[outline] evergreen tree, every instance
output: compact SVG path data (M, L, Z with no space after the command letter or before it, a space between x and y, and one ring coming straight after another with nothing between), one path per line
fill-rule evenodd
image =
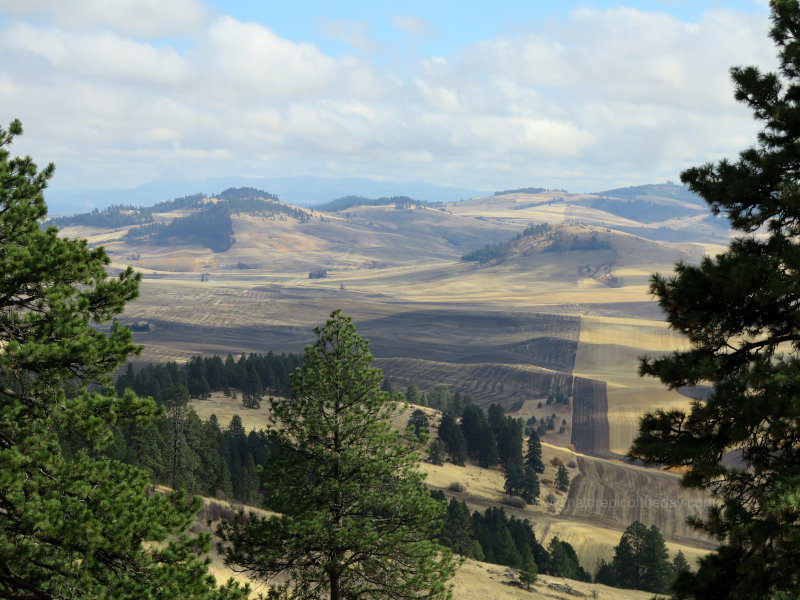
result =
M691 571L690 566L685 556L681 550L679 550L672 562L673 571L676 575L682 572L687 572Z
M255 409L260 408L263 394L263 387L261 379L255 367L252 366L246 370L248 371L241 389L242 395L242 403L244 407Z
M648 529L645 525L638 521L634 521L624 532L617 547L611 565L614 572L613 578L616 586L631 589L638 589L650 592L663 593L667 591L672 579L673 572L666 549L663 537L655 526Z
M522 443L524 426L524 422L520 419L516 419L512 417L504 417L500 425L499 433L495 434L497 440L497 453L501 465L506 469L513 464L522 465L523 460L522 449Z
M263 473L268 493L267 506L283 514L267 517L254 515L221 525L218 532L225 543L222 549L227 562L265 581L287 573L294 597L367 598L450 598L450 588L445 584L456 568L450 552L430 541L436 534L445 505L433 499L423 485L423 476L418 470L418 445L391 428L391 418L398 412L398 401L380 390L382 374L372 366L367 344L357 333L351 319L335 311L324 327L315 328L316 343L306 348L305 361L292 378L292 398L272 400L268 436L275 449L268 457Z
M208 537L190 538L183 533L200 504L179 494L149 494L150 483L145 472L100 454L113 440L115 426L135 420L146 422L159 412L152 400L108 391L112 373L138 348L132 344L130 331L115 322L105 332L96 326L113 320L137 294L139 277L129 268L113 278L107 278L108 257L102 248L90 249L86 241L59 238L56 228L39 228L47 210L42 193L55 168L51 164L40 172L30 157L11 159L7 147L23 129L17 120L7 130L0 129L0 376L0 597L45 599L236 598L242 594L233 584L219 591L198 553L208 545ZM61 440L80 440L80 447L72 453L62 448Z
M182 480L187 463L187 456L185 423L189 400L189 391L184 385L172 385L167 393L166 408L171 434L170 453L171 471L170 484L174 490L185 486Z
M548 565L548 569L550 573L556 576L570 578L575 578L577 573L576 564L571 560L566 548L559 538L554 536L551 540L547 548L550 559Z
M428 431L429 421L426 414L420 409L416 409L410 417L406 428L411 428L415 436L419 436L423 434L427 435Z
M542 454L541 443L538 434L535 432L531 432L527 442L527 447L525 457L525 466L540 474L544 472L544 464L542 458Z
M687 335L691 348L655 359L642 359L640 373L657 377L670 388L712 382L712 394L688 410L659 410L645 416L630 454L647 462L686 467L683 485L709 489L718 501L703 519L692 523L722 542L715 552L701 559L697 574L679 577L677 593L680 598L763 598L800 595L800 504L797 493L800 482L800 377L800 277L800 156L797 151L800 134L800 4L795 0L772 0L772 37L778 48L778 73L763 73L755 67L734 68L735 99L748 105L764 127L755 145L741 152L735 162L726 160L689 169L681 174L682 181L708 203L713 213L724 215L739 234L724 252L695 266L678 263L673 276L653 275L650 286L673 329ZM735 450L739 463L733 466L722 461L727 452Z
M613 587L617 587L617 581L616 572L612 564L608 563L602 559L595 575L594 582Z
M410 384L407 389L405 396L406 401L410 404L423 406L426 404L422 402L422 396L418 387L414 384Z
M479 542L475 539L472 520L468 509L465 503L452 498L446 512L439 537L439 542L453 550L457 554L478 560L484 560L484 555Z
M538 571L537 566L529 549L522 557L522 563L520 567L518 577L521 584L525 585L526 590L530 590L530 586L537 581L537 577Z
M443 465L445 461L447 451L446 446L440 439L435 439L430 443L428 458L429 462L435 465Z
M506 514L503 508L491 507L485 511L484 515L480 515L477 511L473 513L473 525L476 537L484 553L486 561L498 564L507 565L515 568L520 566L522 559L511 532Z
M467 455L478 462L479 466L486 468L498 463L497 446L494 434L483 410L479 406L467 405L463 411L461 423L461 429L466 443Z
M563 491L568 491L569 487L570 481L567 469L563 464L558 467L555 483L558 490Z
M445 412L438 428L438 437L445 445L453 463L460 466L463 466L467 457L467 444L461 429L453 414L449 412Z
M524 499L527 503L531 504L535 502L540 493L540 488L538 478L535 472L519 463L516 463L509 466L505 475L505 493L514 496L518 496Z
M450 402L450 393L447 386L440 384L430 391L427 397L427 405L444 413L448 411L448 407ZM454 413L454 417L458 418L461 416Z
M234 491L235 497L242 502L246 504L251 504L255 502L259 486L259 475L252 454L248 452L243 463L237 487Z

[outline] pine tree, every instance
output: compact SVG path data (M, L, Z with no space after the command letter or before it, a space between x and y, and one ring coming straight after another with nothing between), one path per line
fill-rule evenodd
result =
M467 443L460 427L453 414L449 412L445 412L438 428L438 437L445 445L453 463L460 466L463 466L467 457Z
M38 598L109 599L236 598L242 595L234 585L219 591L197 553L208 546L208 537L190 538L183 533L199 506L199 500L189 501L181 494L149 494L150 484L144 471L100 455L113 439L115 426L133 421L148 422L159 412L152 400L139 398L129 391L118 397L111 387L111 374L138 348L132 344L130 331L114 322L105 332L97 326L113 320L137 294L139 277L129 268L113 279L106 276L109 259L102 248L90 249L86 241L59 238L56 228L39 228L47 210L42 193L55 168L51 164L40 172L30 158L10 158L7 147L23 130L18 120L7 131L0 128L0 376L0 598ZM67 453L61 441L80 440L80 449Z
M531 585L537 581L538 569L536 564L533 559L532 553L528 550L522 557L522 563L520 567L518 576L519 580L526 588L526 590L530 590Z
M443 545L448 547L458 554L478 560L484 560L484 555L479 542L474 537L473 523L468 509L465 503L452 498L446 512L439 537L439 542Z
M188 410L189 392L185 386L173 384L168 391L165 406L171 434L170 453L171 471L170 484L174 490L185 486L184 479L188 453L186 437L186 414Z
M435 465L443 465L445 461L447 452L446 445L439 439L435 439L430 443L428 458L429 462Z
M525 465L536 473L542 474L545 468L542 458L541 442L537 433L532 431L530 437L528 438L525 459Z
M663 537L654 525L648 529L642 522L634 521L623 533L619 543L615 548L615 554L611 565L614 572L613 580L618 587L643 590L650 592L663 593L667 591L673 575L672 565L670 564Z
M351 319L335 311L324 327L315 328L316 343L306 348L305 361L292 378L292 398L272 400L268 436L274 448L262 472L268 493L267 506L283 514L269 517L253 515L221 526L219 530L226 562L264 581L286 573L295 597L365 598L450 598L450 589L446 582L454 573L455 564L449 551L430 541L436 535L445 506L432 498L423 485L423 476L418 470L418 442L391 428L391 419L398 411L398 401L381 390L382 372L372 367L367 342L357 334Z
M406 401L410 404L417 405L424 405L421 401L422 396L418 387L414 384L410 384L407 389L405 396Z
M406 428L410 428L415 436L426 435L428 434L429 421L426 414L420 409L416 409L410 417Z
M568 491L570 481L568 473L566 468L563 464L558 467L556 478L555 480L556 488L561 491Z
M777 73L763 73L754 67L734 68L735 99L748 105L764 127L754 146L741 152L735 162L726 160L689 169L681 174L682 181L708 203L713 213L724 215L739 234L724 252L695 266L678 263L673 276L653 275L650 286L673 329L687 335L691 348L662 358L641 360L640 373L657 377L670 388L711 382L712 394L688 410L659 410L645 416L630 454L647 462L686 467L683 485L710 490L718 501L696 525L722 542L715 552L702 559L696 575L679 577L677 593L680 598L768 598L774 594L800 595L800 460L800 284L800 156L797 151L800 134L800 4L795 0L772 0L772 38L777 45L780 65ZM722 461L727 452L736 452L736 466Z
M483 468L489 467L498 463L497 445L494 434L483 410L479 406L469 405L464 409L461 421L461 431L466 442L467 454Z

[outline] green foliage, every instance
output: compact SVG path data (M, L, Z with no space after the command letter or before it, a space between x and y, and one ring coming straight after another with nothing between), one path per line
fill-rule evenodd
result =
M505 565L517 568L521 566L524 554L531 553L541 568L545 566L549 558L547 553L537 540L529 522L512 517L508 517L503 508L489 507L482 515L475 511L472 516L474 534L481 547L487 562Z
M525 457L525 466L537 473L543 473L545 468L542 458L542 449L538 434L535 432L531 432L527 442L527 447Z
M570 482L569 475L566 467L563 464L558 466L557 474L555 481L556 488L561 491L568 491Z
M540 493L540 486L538 478L534 471L521 463L513 463L506 469L505 480L505 493L509 495L521 497L527 503L532 504L536 502Z
M526 590L530 590L530 586L537 581L538 569L532 555L528 552L523 557L518 576L520 583L525 586Z
M410 404L425 406L428 403L421 401L424 397L421 393L418 387L414 384L410 384L407 389L405 396L405 400Z
M442 441L445 445L447 452L450 456L453 463L460 466L463 466L467 457L467 443L461 428L453 414L449 412L445 412L438 428L438 439Z
M207 357L194 356L184 366L169 362L165 365L148 365L136 373L130 364L117 378L115 386L120 395L129 387L139 395L152 396L158 404L164 404L166 391L173 385L178 384L186 386L193 397L203 397L209 393L234 388L250 393L254 392L261 395L265 392L281 395L289 395L289 377L291 372L302 363L302 355L269 353L265 355L255 354L241 355L237 361L230 355L223 361L219 356ZM256 381L255 375L262 386L255 385Z
M453 550L456 554L482 561L485 558L480 544L475 537L471 516L465 502L459 502L453 497L449 503L438 539L439 543Z
M230 523L223 523L218 532L225 543L221 547L227 562L249 572L258 579L269 580L280 574L287 574L296 597L365 598L450 598L450 588L446 583L457 566L449 552L432 541L445 506L431 497L423 485L423 476L417 469L419 444L392 429L390 420L398 409L398 402L380 389L383 374L372 366L366 341L359 337L351 320L336 310L324 327L316 327L317 342L306 348L305 361L292 378L292 400L273 399L268 436L275 449L267 458L262 474L267 488L267 506L279 512L281 516L263 517L253 514Z
M624 532L616 549L611 565L613 572L612 580L617 587L642 590L650 592L663 593L667 592L674 575L669 559L663 537L655 525L648 528L639 521L634 521Z
M718 501L705 518L692 523L722 542L716 551L702 559L697 574L681 574L675 588L680 598L767 598L781 591L794 598L800 594L800 503L796 494L800 483L800 314L800 209L800 161L797 152L800 82L800 6L796 0L776 0L771 3L773 25L771 35L779 50L779 72L763 73L754 67L732 68L736 99L748 105L764 127L755 146L741 152L735 163L727 160L688 169L680 179L705 200L714 214L723 214L740 233L726 251L695 266L678 263L672 276L653 275L650 286L673 329L686 335L691 349L655 359L643 358L639 372L656 377L670 387L712 382L714 390L705 400L694 402L689 412L661 409L645 416L630 454L647 462L689 467L682 480L686 486L709 489ZM722 461L726 453L735 451L738 460L735 467Z
M414 435L419 436L422 434L427 435L429 425L429 421L425 413L420 409L416 409L410 417L408 422L407 427L413 429Z
M446 445L439 439L435 439L430 443L428 458L429 462L435 465L443 465L445 461L447 453Z
M495 435L483 410L479 406L471 405L464 410L460 426L465 440L467 453L470 458L478 462L481 467L486 468L497 464L498 460L497 444Z
M139 278L129 269L110 279L105 269L110 261L102 248L90 250L85 240L60 239L55 228L40 229L39 222L47 214L42 192L55 169L50 165L40 172L30 158L10 158L7 147L23 130L18 120L0 132L0 380L0 598L68 598L105 599L240 598L243 592L232 584L218 590L199 553L208 547L208 536L193 538L183 533L200 505L198 500L188 500L181 494L151 494L145 472L98 454L112 442L114 425L133 421L146 422L159 412L152 400L139 398L130 392L120 396L98 392L110 383L110 374L136 350L128 330L116 324L102 331L101 326L123 311L125 303L137 296ZM81 442L73 453L69 439Z
M547 571L552 575L584 581L591 581L591 576L580 565L574 549L569 543L561 541L558 537L552 537L548 547L549 560L547 564Z
M539 237L544 235L551 230L551 226L546 223L528 226L524 231L510 240L500 243L490 244L461 256L461 261L468 261L479 262L482 264L505 256L515 243L526 237Z

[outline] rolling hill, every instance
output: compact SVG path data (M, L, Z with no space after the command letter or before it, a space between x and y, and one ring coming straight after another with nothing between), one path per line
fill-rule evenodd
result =
M499 403L522 419L555 415L566 423L564 433L548 432L543 441L578 463L570 494L554 516L547 508L535 513L537 535L545 539L554 535L571 542L590 566L607 557L632 517L662 527L669 542L696 557L709 548L709 542L686 529L682 520L696 509L698 499L679 490L675 476L637 468L620 461L636 433L640 415L656 407L686 407L691 399L636 375L638 355L668 353L686 343L667 328L647 288L652 271L670 271L675 261L694 262L726 244L728 234L680 187L667 184L590 194L528 189L454 203L422 203L407 198L347 199L325 211L289 205L259 190L230 190L212 197L194 196L142 209L119 208L112 214L59 222L64 234L104 245L117 269L132 265L144 275L140 296L121 321L148 325L133 338L146 347L138 362L182 361L194 355L277 351L298 352L313 339L310 331L338 307L353 317L390 383L400 391L413 383L425 390L444 383L454 392L470 393L479 405ZM496 484L480 485L492 491L465 497L473 508L498 500ZM681 510L645 502L647 508L626 505L648 499L681 499ZM454 473L432 470L428 481L445 489ZM546 397L556 391L571 397L568 405L546 406ZM489 247L495 250L487 260L461 260L464 256ZM610 513L601 501L613 498L627 506Z

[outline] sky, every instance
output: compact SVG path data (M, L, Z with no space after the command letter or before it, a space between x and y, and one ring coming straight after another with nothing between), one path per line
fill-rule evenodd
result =
M53 190L132 188L156 181L228 177L269 178L293 176L360 177L401 183L415 181L491 191L532 186L589 192L678 179L683 168L735 155L753 142L759 127L747 108L734 102L729 67L749 64L775 69L775 50L769 38L768 0L470 1L439 0L302 2L223 0L0 0L0 124L19 117L26 132L11 147L12 154L30 154L39 164L56 163Z

